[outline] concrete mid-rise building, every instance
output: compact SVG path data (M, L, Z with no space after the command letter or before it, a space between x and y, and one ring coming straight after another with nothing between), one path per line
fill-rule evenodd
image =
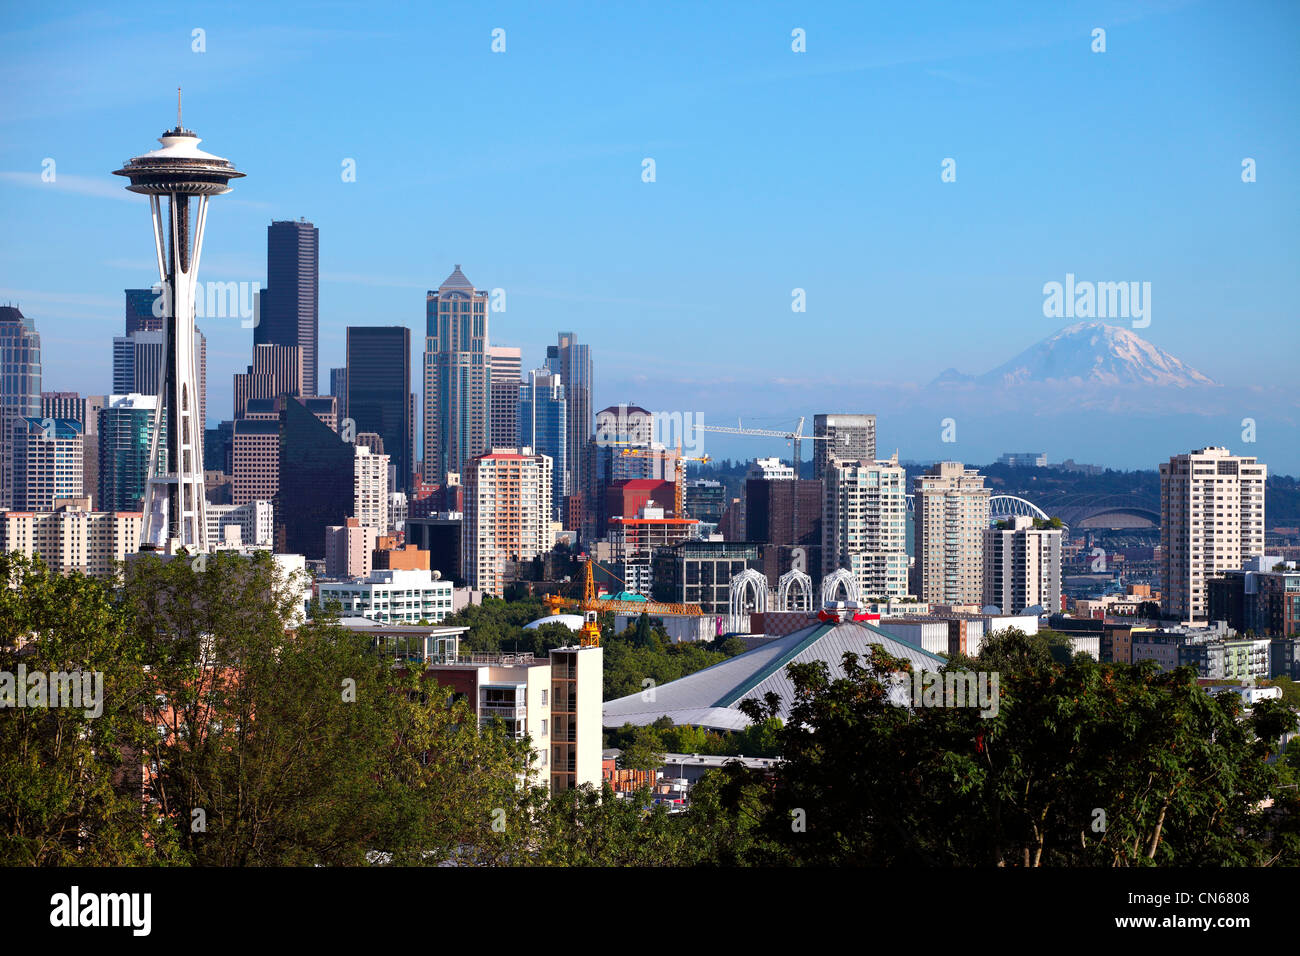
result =
M325 529L325 573L329 578L352 579L368 577L372 571L373 559L378 533L373 526L364 524L360 519L351 516L340 526L330 526Z
M241 546L260 548L273 547L274 529L274 508L271 500L253 500L240 505L230 504L208 504L206 509L207 537L210 542L229 542L236 539Z
M341 608L340 616L358 616L381 622L416 624L423 622L437 623L453 613L453 582L440 579L430 571L401 569L373 570L361 580L324 581L319 584L319 599L323 608L337 602ZM362 532L369 531L357 526Z
M1029 607L1041 606L1047 614L1061 611L1061 586L1062 530L1036 526L1033 517L1017 516L1009 520L1009 527L987 528L984 533L984 572L983 599L984 605L995 605L1005 613L1017 613Z
M464 519L462 539L462 570L470 587L498 597L504 594L506 561L527 561L550 551L553 547L552 512L552 461L548 455L534 454L530 448L518 449L496 449L467 461L464 487Z
M836 458L848 461L875 461L877 456L876 439L876 419L874 415L856 414L816 414L814 418L813 435L827 440L813 442L814 479L824 478L829 461Z
M1233 456L1227 448L1213 446L1174 456L1160 466L1161 496L1161 544L1160 565L1163 592L1162 611L1165 616L1186 622L1208 621L1208 581L1213 575L1240 569L1249 558L1264 554L1266 466L1253 457Z
M885 461L856 461L834 458L828 462L823 478L824 493L821 522L823 577L845 568L856 578L860 595L865 599L886 599L907 596L909 558L907 552L906 472L896 459Z
M928 471L914 477L913 489L915 534L915 593L921 600L932 603L977 604L982 601L984 585L984 533L990 524L990 492L978 471L965 468L960 462L938 462Z
M62 505L55 510L36 512L0 511L0 552L19 552L30 558L39 557L51 569L60 573L77 572L101 578L110 578L125 557L138 551L143 519L142 512L93 512L80 505Z

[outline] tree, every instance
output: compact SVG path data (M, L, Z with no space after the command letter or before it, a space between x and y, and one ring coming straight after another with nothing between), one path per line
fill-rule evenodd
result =
M0 578L10 583L0 590L0 672L14 677L13 697L0 712L0 865L150 865L176 859L175 848L166 833L152 832L140 799L140 750L153 730L144 719L145 681L143 644L102 582L78 573L54 574L42 562L15 555L0 555ZM79 691L89 690L99 701L82 699L79 706L59 706L47 692L37 707L26 692L33 685L16 686L20 669L27 675L76 675ZM14 706L21 693L27 706Z

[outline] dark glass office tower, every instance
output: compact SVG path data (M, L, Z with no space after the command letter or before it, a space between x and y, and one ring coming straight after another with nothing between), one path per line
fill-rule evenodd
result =
M140 331L162 331L164 320L162 316L154 314L154 306L162 291L156 292L152 289L125 289L125 330L127 335Z
M395 472L396 491L408 491L412 474L413 460L410 388L410 330L404 326L368 326L347 328L346 406L357 433L372 432L380 435Z
M291 221L273 221L268 228L267 264L267 287L259 295L259 318L254 330L254 344L296 345L302 348L302 395L318 395L318 230L312 223L300 219Z
M274 515L276 550L282 553L302 554L309 559L325 558L325 527L342 524L353 514L355 499L354 476L354 448L317 416L313 409L323 400L310 398L305 400L281 400L279 482L274 501Z
M557 345L547 347L546 367L560 376L564 385L567 408L567 445L566 466L568 473L568 495L581 501L584 514L572 515L568 506L558 510L566 528L584 528L587 536L594 530L593 461L587 447L593 436L593 367L590 346L578 343L574 332L560 332Z

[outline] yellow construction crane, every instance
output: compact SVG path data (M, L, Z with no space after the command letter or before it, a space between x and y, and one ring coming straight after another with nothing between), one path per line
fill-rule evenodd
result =
M703 616L702 608L697 604L670 603L651 601L633 601L596 598L593 569L597 562L588 557L584 561L583 596L578 602L555 595L548 595L543 600L551 614L555 614L566 605L578 604L583 615L584 622L580 630L580 646L600 646L598 619L599 612L644 613L654 615ZM621 583L625 583L608 569L601 566L602 570Z
M675 459L675 478L674 482L675 508L674 517L679 518L684 517L684 461L694 461L708 464L712 459L708 456L695 457L691 456L683 456L680 442L672 453L666 451L662 454L672 454ZM630 455L641 455L655 452L647 445L641 445L637 447L630 447L622 449L621 454L625 456Z

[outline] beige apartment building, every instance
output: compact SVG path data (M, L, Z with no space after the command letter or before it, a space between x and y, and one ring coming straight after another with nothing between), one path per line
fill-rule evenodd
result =
M826 465L823 479L822 540L822 573L824 577L840 569L848 569L857 581L860 595L865 599L902 597L908 594L908 557L906 545L906 472L896 461L851 461L833 458Z
M1240 570L1248 558L1264 554L1265 487L1267 468L1254 457L1234 456L1224 447L1207 447L1174 457L1160 465L1161 497L1161 567L1163 587L1162 614L1189 623L1208 621L1208 578L1219 572Z
M40 557L52 570L62 573L74 571L101 578L112 577L116 565L139 548L143 517L142 512L93 512L88 510L88 499L84 498L56 502L56 510L41 512L0 511L0 553L17 551L28 557Z
M510 560L528 560L550 551L553 546L552 511L552 460L549 456L533 454L530 449L497 449L470 459L466 465L462 535L462 571L470 587L500 598L504 590L505 561Z
M913 489L915 532L914 538L916 594L923 602L954 604L978 604L982 601L984 584L984 532L989 527L990 493L978 471L965 468L960 462L938 462L928 471L914 477Z

